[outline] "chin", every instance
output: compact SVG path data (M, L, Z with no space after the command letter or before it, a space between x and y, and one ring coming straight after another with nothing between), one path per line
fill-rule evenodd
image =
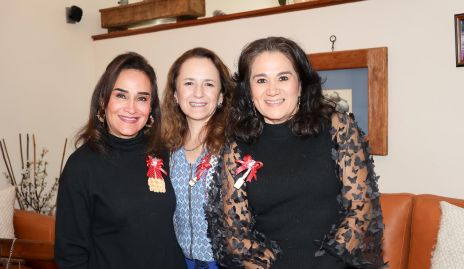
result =
M138 134L141 129L139 130L127 130L120 132L121 134L122 135L126 137L134 137Z

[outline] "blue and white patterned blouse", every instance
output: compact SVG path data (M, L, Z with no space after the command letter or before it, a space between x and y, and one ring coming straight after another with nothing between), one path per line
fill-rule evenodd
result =
M212 261L214 260L210 241L207 236L207 230L208 224L205 217L204 206L207 200L207 189L212 179L212 175L217 163L217 157L213 155L210 160L212 167L207 170L192 188L189 184L189 180L194 177L196 168L207 153L205 149L196 160L194 164L189 164L187 160L184 148L181 148L171 154L170 169L172 183L176 196L176 208L174 216L174 226L178 241L186 257L203 261Z

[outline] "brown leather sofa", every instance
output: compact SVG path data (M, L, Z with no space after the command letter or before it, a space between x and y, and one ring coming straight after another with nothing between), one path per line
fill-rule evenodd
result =
M384 259L389 262L389 269L429 269L433 250L435 244L438 231L441 213L439 202L446 201L457 206L464 207L464 200L427 194L415 195L408 193L400 193L396 194L382 194L381 198L381 202L384 218L385 227L383 247L384 247Z
M429 269L432 251L435 244L441 214L439 205L439 201L443 200L464 208L464 200L426 194L418 195L407 193L400 193L390 194L386 193L381 195L381 204L383 212L385 225L384 242L384 258L389 264L389 269ZM53 261L53 247L55 235L54 231L55 221L54 217L41 215L36 213L16 210L14 216L14 223L17 240L13 257L25 259L27 267L21 266L21 268L46 269L57 269ZM7 257L12 241L3 239L0 243L0 257Z
M13 253L12 257L19 260L25 261L25 265L21 264L20 269L56 269L57 267L54 262L55 217L43 215L34 212L18 210L15 210L13 219L14 225L15 235L18 239L14 243ZM11 248L12 240L10 239L0 239L0 257L8 257ZM18 268L18 266L13 264L10 268ZM0 264L0 269L4 269L1 263Z

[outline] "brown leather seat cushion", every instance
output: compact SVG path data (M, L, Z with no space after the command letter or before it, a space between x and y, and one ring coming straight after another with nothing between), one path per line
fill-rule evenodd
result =
M442 201L446 201L457 206L464 207L464 200L426 194L422 195L417 195L414 199L414 208L412 216L411 236L409 256L409 264L408 269L426 269L430 268L432 252L435 245L441 216L441 212L439 202Z
M383 243L384 258L389 264L389 269L406 269L409 249L410 231L410 224L412 211L413 199L414 195L407 193L400 193L396 194L381 194L381 204L384 220L385 227Z

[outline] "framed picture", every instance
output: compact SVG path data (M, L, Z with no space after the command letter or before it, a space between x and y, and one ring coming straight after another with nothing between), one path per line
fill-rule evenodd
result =
M366 99L365 105L368 108L359 113L367 115L356 115L356 111L353 111L357 119L365 117L367 122L367 138L369 141L371 149L371 153L377 155L388 155L388 98L387 92L388 86L388 49L385 47L376 48L320 53L308 54L309 59L314 69L319 72L322 71L333 70L342 73L345 69L349 71L352 69L357 71L353 73L367 73L367 78L365 81L364 90L358 90L350 86L341 88L351 88L352 103L353 109L365 102L359 100L361 97Z
M464 13L462 14L456 14L455 17L455 29L456 37L455 35L456 49L456 65L457 67L464 66Z
M323 94L336 103L336 110L343 112L349 112L354 114L359 127L369 136L368 119L368 72L367 68L353 68L351 69L323 70L324 71L319 70L318 72L323 82L322 88L323 90Z

